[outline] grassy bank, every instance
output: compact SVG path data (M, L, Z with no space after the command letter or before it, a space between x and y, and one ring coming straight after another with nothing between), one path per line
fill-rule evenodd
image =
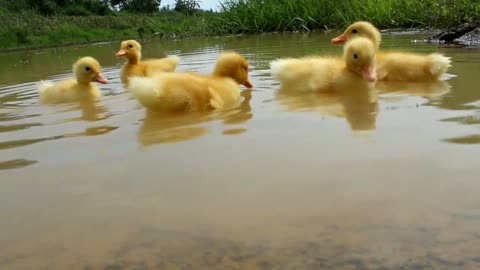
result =
M445 27L456 26L464 22L479 19L480 9L480 0L422 0L336 0L224 0L222 13L198 12L188 15L172 11L162 11L150 16L114 12L106 16L43 16L31 11L13 13L0 8L0 48L25 48L62 45L120 39L124 38L157 35L163 38L181 38L185 37L264 32L323 29L328 28L341 28L355 21L368 20L382 28L391 27Z
M0 10L0 48L4 49L13 48L33 48L64 45L130 38L139 38L157 35L161 38L178 38L220 34L212 25L212 13L203 12L189 16L174 12L165 12L154 15L135 15L118 13L114 15L104 16L43 16L31 11L26 11L15 14Z
M278 31L305 30L332 28L340 28L360 20L367 20L382 28L393 27L445 27L458 26L458 24L480 18L480 0L474 0L376 0L254 0L226 0L223 4L224 9L228 11L229 23L229 28L236 32L248 32L252 33Z

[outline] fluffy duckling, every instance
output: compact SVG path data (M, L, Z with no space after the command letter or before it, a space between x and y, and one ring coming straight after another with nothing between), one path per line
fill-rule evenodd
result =
M451 59L440 54L436 53L425 55L413 53L391 52L377 53L377 72L378 80L407 81L425 81L438 80L447 71L451 63ZM361 21L353 24L348 27L343 34L331 40L333 44L341 44L358 37L362 37L367 38L372 41L377 51L381 42L381 36L379 30L370 23Z
M109 82L103 77L101 67L97 60L91 57L83 57L75 62L73 66L73 72L75 75L75 79L71 79L65 80L55 83L48 81L42 81L39 86L40 101L47 104L82 101L94 100L100 97L100 91L98 87L91 82L98 82L104 84Z
M191 73L159 73L152 77L131 77L129 89L138 101L145 107L151 110L167 112L190 111L203 111L215 109L220 109L234 104L239 100L240 94L240 90L239 83L249 88L253 87L248 78L248 62L240 55L234 52L225 52L218 58L213 75L203 75Z
M343 59L332 57L317 57L313 56L296 59L289 58L276 60L270 63L271 70L274 77L280 82L282 90L297 92L336 91L353 86L363 85L367 86L376 80L375 67L375 60L374 45L367 38L359 38L348 42L344 49Z
M179 59L177 56L171 56L161 59L153 59L149 60L141 61L141 45L137 41L133 40L122 41L120 50L116 54L117 57L123 57L127 59L127 61L122 68L121 73L121 80L124 85L128 85L129 81L129 77L134 76L142 77L146 76L150 76L158 72L175 72Z

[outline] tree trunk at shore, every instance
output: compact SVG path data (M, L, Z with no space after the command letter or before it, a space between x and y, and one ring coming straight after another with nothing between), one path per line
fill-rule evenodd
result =
M474 30L479 27L480 27L480 21L478 21L474 22L466 23L459 27L450 29L436 35L431 36L426 39L429 41L437 41L452 42L456 39Z

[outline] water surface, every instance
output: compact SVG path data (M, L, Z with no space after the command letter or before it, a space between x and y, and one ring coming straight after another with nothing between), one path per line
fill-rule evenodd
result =
M0 54L0 269L449 269L480 269L480 167L480 96L479 85L480 53L478 48L410 43L419 36L384 36L383 49L424 52L442 52L453 59L450 72L458 76L446 82L415 84L379 84L376 90L352 89L337 94L293 95L282 93L268 71L268 62L279 57L329 53L340 55L342 48L328 44L333 34L287 34L149 42L144 45L144 57L181 56L180 71L212 72L215 59L222 50L235 49L247 57L251 65L250 75L255 88L243 91L243 104L231 110L209 114L171 115L167 117L146 112L119 83L119 67L123 61L114 57L118 43ZM71 63L85 54L99 59L111 84L101 86L104 96L96 104L39 105L35 83L42 79L58 80L70 76Z

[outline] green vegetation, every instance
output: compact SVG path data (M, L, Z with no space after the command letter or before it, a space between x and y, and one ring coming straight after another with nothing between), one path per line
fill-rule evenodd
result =
M185 37L281 31L307 31L315 29L341 28L357 20L368 20L380 27L443 27L456 26L460 23L480 19L480 0L339 0L335 1L327 0L222 0L222 12L200 11L198 0L177 0L173 7L165 7L159 10L160 0L0 0L0 48L26 48L83 43L129 38L141 38L151 36L157 36L161 38L181 38Z
M279 31L306 30L344 27L356 21L363 20L370 21L379 27L443 27L456 26L460 23L479 18L480 6L480 0L352 0L338 0L334 1L328 0L225 0L222 5L231 20L226 22L233 32L246 32L250 33Z
M155 15L142 15L117 13L107 16L68 16L64 15L44 16L32 11L22 11L15 14L0 9L0 48L30 48L74 44L123 39L124 38L141 38L155 35L161 38L182 38L187 37L219 34L208 22L212 20L213 14L208 12L202 12L189 16L172 11L162 13Z

